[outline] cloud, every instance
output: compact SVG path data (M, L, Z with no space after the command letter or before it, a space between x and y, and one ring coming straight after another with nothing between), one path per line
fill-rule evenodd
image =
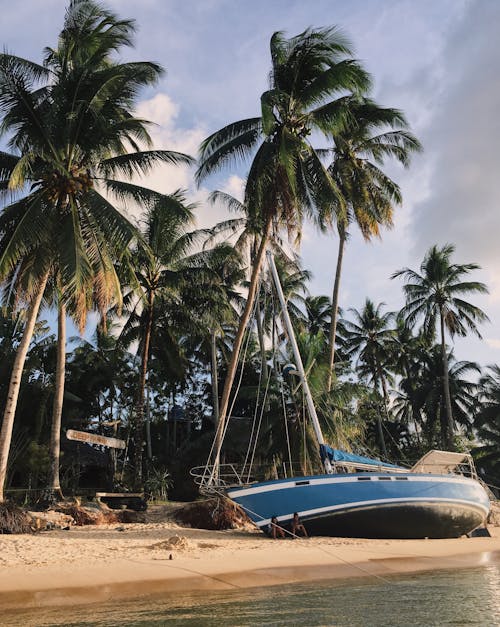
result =
M416 237L415 244L420 252L432 243L452 242L456 244L461 257L467 260L474 260L486 266L500 266L500 250L497 237L500 232L500 193L498 187L498 147L494 139L500 137L500 83L497 78L500 64L500 48L497 41L500 30L500 4L483 1L470 5L469 11L443 51L443 62L446 66L445 85L441 85L441 96L436 103L437 113L426 131L424 141L428 158L432 159L434 170L430 180L428 198L416 206L413 219Z
M221 190L231 195L237 199L241 202L243 201L245 185L245 180L239 176L235 175L231 175L223 186Z
M156 124L150 130L155 149L170 150L183 153L192 156L196 156L200 143L206 135L206 129L201 125L189 128L178 125L178 119L180 112L180 105L176 103L165 93L158 93L153 98L140 102L137 108L137 115ZM157 191L164 193L171 193L178 189L187 189L192 186L193 178L193 168L188 166L180 166L160 165L147 178L147 185Z

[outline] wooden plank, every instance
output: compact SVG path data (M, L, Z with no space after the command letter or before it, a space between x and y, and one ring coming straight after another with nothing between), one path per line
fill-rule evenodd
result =
M96 492L95 496L99 498L104 497L108 498L112 497L121 498L131 497L136 498L144 498L144 494L142 493L122 493L100 492Z
M91 444L96 444L110 448L125 449L127 443L123 440L115 438L107 437L91 433L77 431L69 429L66 433L66 437L70 440L74 440Z

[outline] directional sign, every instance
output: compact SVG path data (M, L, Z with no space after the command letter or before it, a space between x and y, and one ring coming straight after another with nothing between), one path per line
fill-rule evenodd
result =
M103 446L112 448L125 449L127 443L123 440L115 438L107 437L91 433L72 430L67 430L66 435L67 439L93 444L97 444Z

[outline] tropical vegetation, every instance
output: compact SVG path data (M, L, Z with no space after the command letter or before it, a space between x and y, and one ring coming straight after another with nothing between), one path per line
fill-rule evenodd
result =
M143 490L157 498L192 498L198 491L188 471L211 457L242 465L249 477L260 467L265 476L313 471L320 463L301 390L287 366L293 359L264 256L272 249L320 420L327 440L334 446L408 465L432 447L473 451L481 477L492 486L500 485L500 366L483 367L471 360L457 360L458 348L450 342L470 332L478 335L487 316L474 300L488 289L475 278L479 265L454 261L454 245L430 246L417 272L407 267L392 274L403 280L400 310L391 312L384 303L367 298L364 303L341 302L339 288L344 248L354 226L369 241L395 222L402 197L398 184L382 170L389 158L406 165L420 146L401 111L374 103L370 95L371 77L353 56L351 43L334 28L309 29L292 38L276 32L270 42L271 68L269 89L260 96L258 116L226 125L201 144L195 179L206 182L215 173L248 165L242 200L215 190L207 200L206 212L216 203L236 212L236 217L200 230L196 226L197 207L184 189L163 195L137 183L156 163L192 164L192 158L151 144L147 121L134 116L139 90L154 85L163 71L155 62L120 62L119 53L132 45L134 22L123 20L93 0L71 0L57 47L46 50L42 65L5 53L0 56L0 131L6 147L0 154L0 410L0 499L45 500L102 489ZM336 231L340 246L332 297L310 292L311 276L297 252L306 221L331 238ZM122 449L93 446L67 439L69 429L123 440ZM66 323L71 318L86 336L67 338Z

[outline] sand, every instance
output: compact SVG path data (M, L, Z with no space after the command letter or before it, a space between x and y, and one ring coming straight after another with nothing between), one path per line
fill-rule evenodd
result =
M255 587L339 577L344 578L365 576L384 578L395 574L437 569L463 568L500 560L500 528L490 528L493 538L481 537L440 540L377 540L319 537L299 539L271 540L257 530L231 531L210 531L181 527L169 521L142 524L114 524L44 532L34 535L0 536L0 609L68 605L137 597L158 593Z

